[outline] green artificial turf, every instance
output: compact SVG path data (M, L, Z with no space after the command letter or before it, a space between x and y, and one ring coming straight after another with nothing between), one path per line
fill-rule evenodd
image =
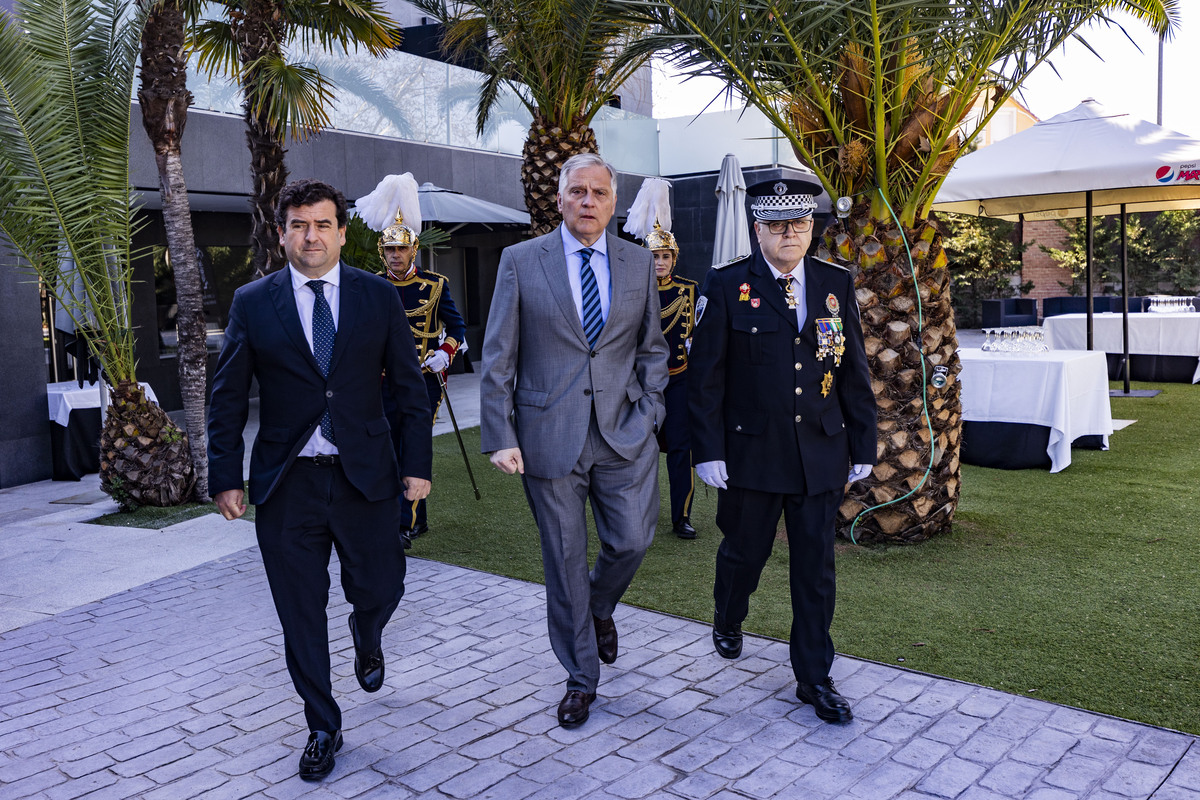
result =
M1200 455L1196 425L1200 417L1200 385L1140 384L1163 390L1155 399L1112 399L1113 418L1136 419L1137 423L1111 436L1109 452L1074 450L1071 467L1056 475L1044 470L1005 471L963 466L961 500L952 533L913 547L838 545L838 606L832 635L839 652L1200 734L1200 683L1195 662L1200 650L1200 594L1195 577L1198 555L1193 537L1200 514ZM478 429L463 434L484 499L474 500L454 436L435 438L434 492L429 505L430 534L417 540L411 554L532 581L543 579L537 534L518 478L499 474L478 451ZM662 505L657 536L625 599L628 603L706 621L711 620L713 562L720 536L714 525L715 493L698 483L692 518L701 535L694 541L679 540L671 533L664 468L660 470ZM786 542L780 539L752 602L746 630L786 639L790 623Z

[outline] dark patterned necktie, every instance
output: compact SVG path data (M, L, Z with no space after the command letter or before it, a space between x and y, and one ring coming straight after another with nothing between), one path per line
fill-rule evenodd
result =
M590 260L594 250L590 248L584 248L579 251L582 258L581 272L582 308L582 315L583 327L590 346L594 348L596 342L602 330L604 324L602 316L599 292L595 276L590 264Z
M306 284L313 292L315 297L312 318L313 353L323 376L327 377L331 359L336 332L330 307L325 297L323 289L325 282L321 280L310 280ZM330 412L327 406L320 423L321 435L331 443L336 444L334 436Z
M797 306L797 299L794 293L792 283L793 277L791 273L781 276L776 280L785 293L785 299L789 309L795 309Z

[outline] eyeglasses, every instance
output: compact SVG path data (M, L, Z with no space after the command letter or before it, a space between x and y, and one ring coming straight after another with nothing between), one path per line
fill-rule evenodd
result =
M765 224L770 233L776 235L783 235L789 226L794 233L805 233L810 231L813 226L813 221L811 217L796 219L785 221L774 221L766 222Z

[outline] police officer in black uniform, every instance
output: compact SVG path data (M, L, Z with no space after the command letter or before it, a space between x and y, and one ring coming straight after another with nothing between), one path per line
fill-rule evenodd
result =
M666 417L658 435L661 449L666 453L670 493L670 506L674 533L681 539L695 539L698 533L689 520L694 491L689 422L687 380L688 359L698 287L696 282L674 274L679 254L679 247L672 233L657 225L644 239L646 247L652 250L662 312L662 330L670 349L668 364L669 382L665 391Z
M847 270L807 255L814 232L815 197L823 190L815 179L783 179L758 183L748 189L760 250L753 255L709 270L698 302L689 369L693 451L698 476L718 490L717 524L724 536L716 558L714 644L721 657L738 658L742 648L741 626L771 550L780 516L784 516L789 546L792 617L790 653L800 701L813 705L820 720L847 723L853 716L848 702L837 691L829 675L835 651L829 633L835 604L834 522L847 482L864 478L876 461L876 414L852 278Z
M420 269L416 265L419 237L417 231L405 224L403 213L398 211L395 223L385 228L380 237L378 248L386 270L386 277L398 289L417 347L417 353L428 392L431 414L435 421L441 403L446 371L465 338L465 324L452 299L447 278L437 273ZM402 515L400 535L406 549L410 548L412 540L428 531L425 499L410 502L401 498Z

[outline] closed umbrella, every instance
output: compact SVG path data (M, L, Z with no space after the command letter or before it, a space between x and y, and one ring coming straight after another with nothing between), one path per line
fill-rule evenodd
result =
M718 198L714 248L712 259L713 265L724 263L750 254L751 247L746 209L746 183L737 157L730 152L722 160L715 192Z

